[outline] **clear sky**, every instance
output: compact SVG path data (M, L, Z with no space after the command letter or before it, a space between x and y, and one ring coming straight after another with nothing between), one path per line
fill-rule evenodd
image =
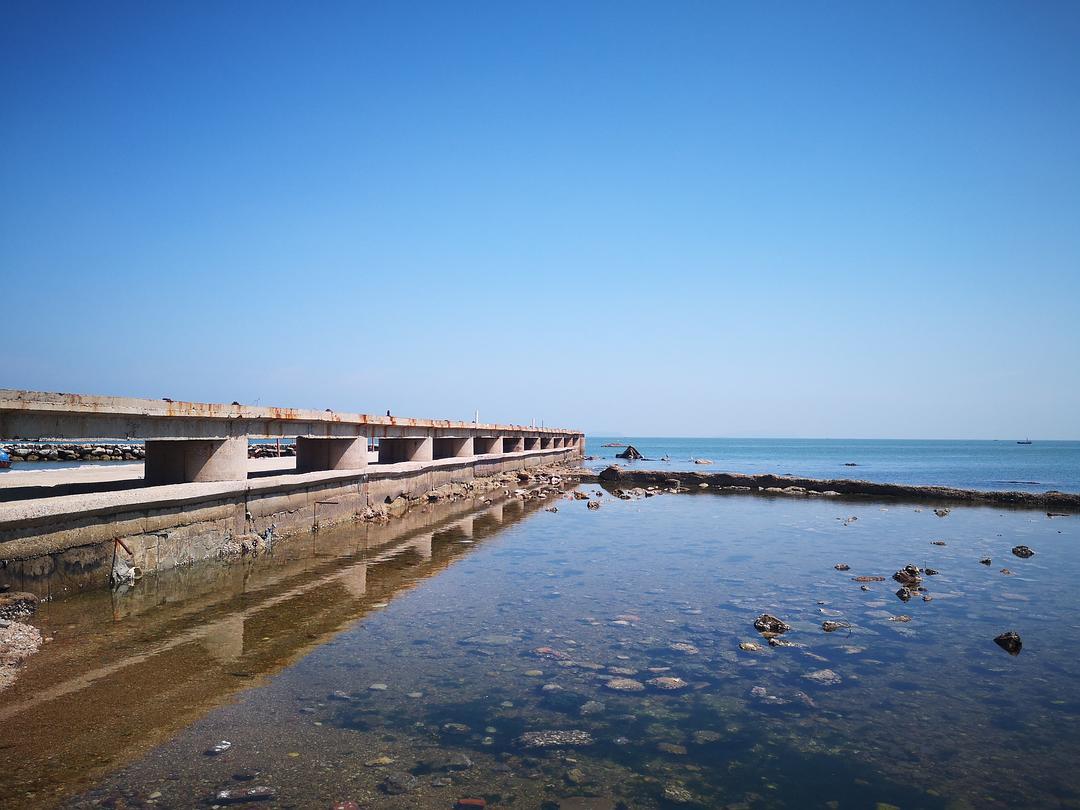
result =
M0 387L301 406L437 417L544 423L603 433L729 436L1080 438L1080 2L995 2L502 2L14 2L0 9Z

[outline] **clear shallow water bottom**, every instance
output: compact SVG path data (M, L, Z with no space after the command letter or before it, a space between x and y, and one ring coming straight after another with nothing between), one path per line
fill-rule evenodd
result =
M584 501L558 500L558 514L540 511L484 540L446 569L400 594L261 686L250 689L111 776L68 806L208 806L217 790L265 785L276 792L263 806L320 807L351 800L363 807L450 807L460 797L483 797L493 807L876 807L1080 807L1080 669L1076 605L1078 519L983 508L956 508L944 519L923 507L694 493L625 502L605 494L599 511L588 511ZM861 590L853 575L889 575L908 562L938 569L924 584L933 601L900 602L890 579ZM592 745L531 750L520 745L520 734L548 730L585 731ZM755 616L770 611L792 625L792 647L770 648L752 627ZM674 675L689 685L678 691L615 692L604 684L614 676L640 681ZM1012 658L991 640L1006 629L1021 633L1024 651ZM849 622L852 628L826 634L819 625L826 618ZM231 750L213 758L202 753L220 739L232 742ZM806 676L826 669L839 680L828 686ZM1025 561L1009 553L1021 542L1037 552ZM399 796L386 793L388 776L408 790ZM764 645L757 653L739 649L748 640Z

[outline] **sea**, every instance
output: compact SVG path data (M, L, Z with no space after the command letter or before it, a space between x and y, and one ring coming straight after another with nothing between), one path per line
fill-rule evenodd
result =
M1032 441L1031 445L1008 441L793 439L756 439L587 436L586 466L597 470L614 463L629 467L678 471L764 473L826 479L859 479L882 483L943 486L983 490L1049 491L1080 492L1080 441ZM611 444L631 444L647 458L643 461L629 462L615 458L624 448L603 446ZM712 462L708 466L694 463L698 459Z

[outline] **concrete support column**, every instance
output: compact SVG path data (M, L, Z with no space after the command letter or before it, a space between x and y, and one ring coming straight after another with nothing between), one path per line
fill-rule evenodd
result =
M199 482L246 480L248 470L248 440L246 435L224 439L205 439L149 440L145 441L146 455L144 469L144 478L147 484L156 485Z
M524 451L524 439L521 437L503 437L502 443L503 445L502 450L504 453Z
M502 446L503 444L501 436L476 436L473 441L475 455L500 454L503 452Z
M382 437L379 444L379 463L418 462L429 461L433 460L433 448L434 440L430 437L397 437L393 438Z
M368 465L367 446L367 437L343 438L318 438L296 437L297 459L296 466L297 472L308 472L328 470L347 470L364 468Z
M474 440L470 437L442 437L434 439L433 448L433 455L435 459L473 456Z

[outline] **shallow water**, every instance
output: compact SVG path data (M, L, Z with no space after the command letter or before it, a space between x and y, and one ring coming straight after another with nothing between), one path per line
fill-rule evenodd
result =
M771 499L705 492L624 502L606 494L595 512L582 501L557 500L557 514L512 501L481 517L414 516L423 527L398 541L359 536L357 527L286 548L250 567L221 568L196 598L133 593L109 603L118 620L87 618L61 655L47 648L30 679L64 662L63 684L96 671L94 681L20 712L0 711L7 730L30 735L36 723L53 724L54 760L20 765L18 736L3 749L7 802L32 790L41 800L51 778L64 805L188 807L207 803L218 790L267 786L276 792L270 806L323 807L347 799L369 807L446 807L469 795L499 807L667 807L685 800L700 807L985 807L1076 807L1080 801L1080 671L1076 601L1078 519L969 507L938 517L931 508L832 500ZM861 587L852 576L890 574L908 562L941 571L923 582L933 601L899 601L891 579ZM587 731L590 745L535 750L522 747L521 734L549 730ZM679 677L688 685L676 691L616 692L604 685L613 678ZM752 626L762 611L791 623L793 647L770 648ZM992 641L1006 629L1021 633L1024 650L1012 658ZM41 621L54 628L72 609L59 603L43 607ZM824 619L849 622L850 629L823 633ZM1027 561L1009 553L1021 542L1037 552ZM217 757L203 753L221 739L233 745ZM139 623L123 617L129 600L137 600ZM757 642L763 649L745 653L739 642ZM388 796L396 779L408 792Z
M589 435L586 452L598 460L585 464L599 470L611 462L639 468L707 472L766 473L828 479L847 478L886 483L945 486L969 489L1039 492L1054 490L1080 493L1080 441L1035 441L1030 445L1019 445L1014 441L872 440L820 439L697 439L661 437L614 438ZM627 462L614 458L623 448L602 447L607 442L632 443L649 461ZM694 458L712 461L711 465L694 464Z

